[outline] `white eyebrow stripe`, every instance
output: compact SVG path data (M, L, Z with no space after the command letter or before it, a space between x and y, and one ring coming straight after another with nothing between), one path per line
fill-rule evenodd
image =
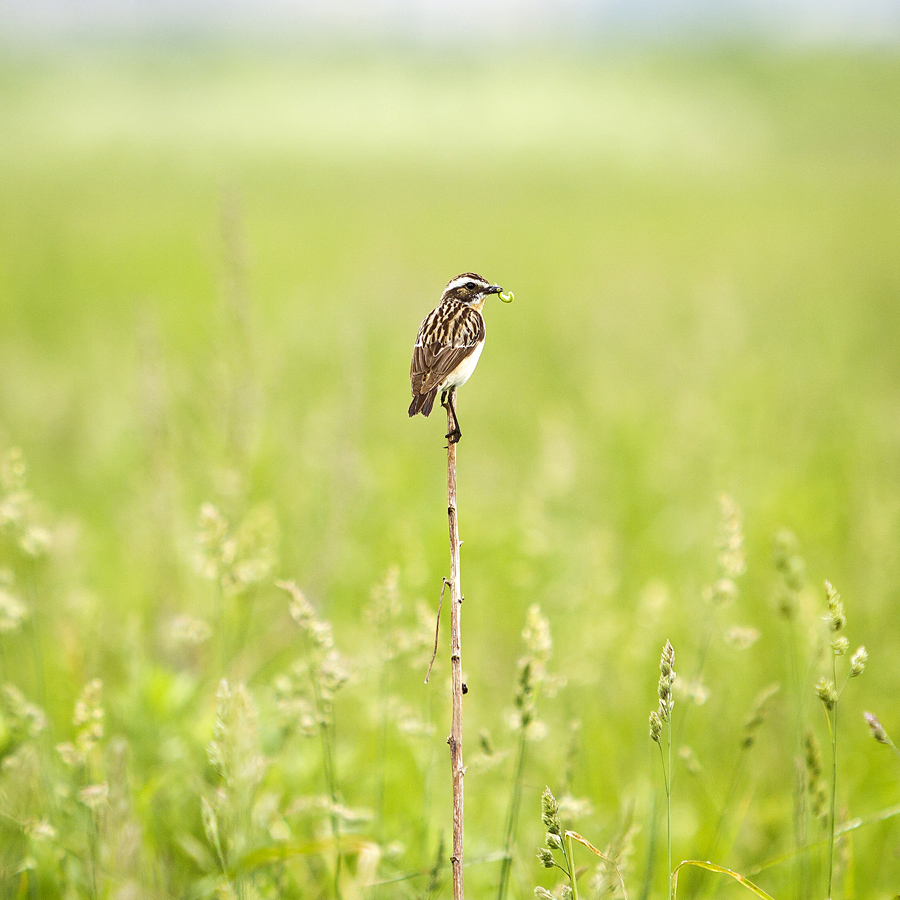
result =
M473 282L477 284L487 284L478 279L474 278L469 274L459 276L451 281L444 290L444 294L470 282Z
M461 286L472 280L467 276L461 276L454 279L448 284L444 290L444 294Z

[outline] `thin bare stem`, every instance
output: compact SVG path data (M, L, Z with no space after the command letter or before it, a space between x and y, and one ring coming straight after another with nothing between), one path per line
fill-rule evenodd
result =
M316 711L322 748L324 772L331 805L330 818L336 856L333 883L335 900L341 900L341 892L340 883L342 863L342 853L340 827L340 819L338 813L338 801L333 752L333 743L324 701L319 682L319 673L315 667L311 642L307 633L304 631L304 642L310 665L310 679Z
M639 900L647 900L650 896L652 887L657 841L657 832L656 821L658 795L655 790L652 795L652 804L649 817L650 826L646 860L647 858L645 874Z
M26 590L29 606L32 611L29 624L32 653L38 702L42 708L46 708L46 691L44 679L44 667L41 640L41 636L38 630L38 620L39 606L37 600L37 573L35 561L31 559L25 570L25 576Z
M572 843L572 832L566 831L563 836L563 848L567 863L570 883L572 891L572 900L579 900L579 896Z
M885 731L884 736L885 740L878 739L880 743L885 743L900 760L900 751L894 743L890 737Z
M832 777L831 782L830 829L828 853L828 889L827 896L828 900L832 899L834 850L836 821L835 822L836 808L837 751L837 700L834 704L832 711L826 710L826 716L830 732L832 751ZM834 654L832 652L832 668L833 684L836 683L836 663Z
M667 876L670 886L670 900L674 897L674 884L672 881L672 851L671 806L672 753L672 726L670 717L666 727L667 737L668 759L666 782L667 820Z
M464 796L463 781L465 770L463 763L462 738L462 705L463 691L461 657L461 633L460 622L462 598L460 588L460 546L457 513L456 456L456 443L448 440L448 514L451 555L450 580L451 622L451 659L452 715L451 733L448 742L450 747L453 803L453 848L451 857L453 888L453 900L464 900L463 878L463 824ZM454 430L452 399L447 405L448 434Z

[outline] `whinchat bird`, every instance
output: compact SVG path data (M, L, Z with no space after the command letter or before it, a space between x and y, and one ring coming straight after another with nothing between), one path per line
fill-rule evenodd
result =
M483 349L485 338L485 323L481 312L486 298L493 294L500 294L502 299L508 300L501 287L474 273L463 273L450 281L444 290L439 304L423 321L419 329L414 348L410 370L411 387L413 398L408 411L410 418L418 413L427 417L431 411L436 397L440 392L442 404L452 415L454 426L445 436L451 444L458 442L462 435L456 413L454 400L456 390L469 379L475 369Z

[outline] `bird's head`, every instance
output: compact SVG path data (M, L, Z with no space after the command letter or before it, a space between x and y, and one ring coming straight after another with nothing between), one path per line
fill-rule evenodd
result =
M502 293L502 288L488 281L481 276L473 273L464 273L457 276L450 281L442 294L441 301L454 300L481 309L485 299L489 295Z

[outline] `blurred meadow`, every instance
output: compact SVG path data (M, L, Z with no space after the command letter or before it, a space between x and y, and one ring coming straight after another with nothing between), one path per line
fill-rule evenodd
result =
M839 703L836 824L861 821L836 844L834 898L892 897L900 884L900 762L865 726L866 709L900 736L900 243L900 57L890 50L768 49L761 45L604 51L567 48L320 51L206 45L6 53L0 65L0 459L0 897L46 898L450 897L449 658L446 623L431 684L424 685L442 576L448 571L443 418L408 420L408 362L417 327L452 275L472 269L516 292L515 304L488 303L486 348L476 374L460 393L459 504L462 550L467 885L471 897L496 898L508 847L510 899L557 883L536 859L543 786L564 798L563 819L618 862L630 898L666 897L665 799L658 750L647 735L665 639L676 651L672 818L674 859L708 858L745 874L776 898L824 897L831 738L815 681L830 674L824 579L844 596L850 652L864 643L870 662ZM678 897L750 896L730 880L683 873ZM584 851L581 896L621 896L608 867ZM757 696L773 684L763 722L747 725ZM809 729L822 749L818 779Z

